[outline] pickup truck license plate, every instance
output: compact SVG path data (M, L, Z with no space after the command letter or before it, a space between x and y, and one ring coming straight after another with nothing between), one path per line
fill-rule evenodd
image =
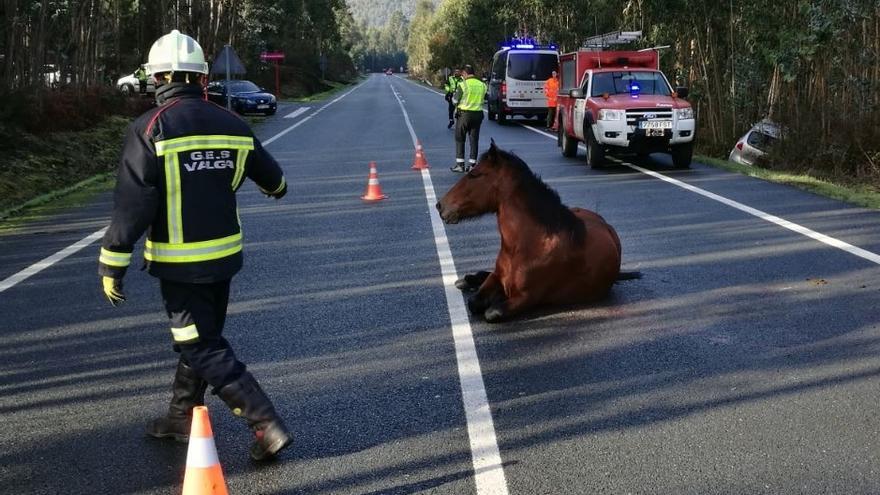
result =
M638 126L642 129L672 129L672 121L641 121Z

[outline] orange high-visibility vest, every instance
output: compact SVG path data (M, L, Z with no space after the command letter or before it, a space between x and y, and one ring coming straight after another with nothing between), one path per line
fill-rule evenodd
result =
M544 91L547 98L548 103L548 107L557 107L557 96L559 88L558 78L551 77L545 82Z

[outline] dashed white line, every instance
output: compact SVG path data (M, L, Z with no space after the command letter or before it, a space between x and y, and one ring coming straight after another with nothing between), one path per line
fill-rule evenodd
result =
M309 120L320 113L328 107L343 99L363 85L363 83L360 83L352 89L333 100L324 105L311 114L270 138L262 142L263 146L267 146L278 139Z
M457 363L471 451L477 495L508 495L508 490L493 421L471 328L463 297L454 284L458 277L443 223L435 207L437 200L429 169L422 169L421 173L439 261L456 352ZM414 145L418 142L417 137L402 100L392 85L392 90L400 106Z
M62 260L72 255L91 244L96 240L102 237L107 229L107 227L93 233L79 241L32 265L8 277L0 282L0 293L12 287L26 279L32 276Z
M309 110L311 108L309 107L300 107L294 111L284 116L283 118L288 119L296 118L296 117Z

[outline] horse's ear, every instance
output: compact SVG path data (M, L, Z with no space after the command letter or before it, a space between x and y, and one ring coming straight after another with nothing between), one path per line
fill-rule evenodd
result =
M497 146L493 138L490 138L490 141L489 154L493 156L497 156L498 147Z

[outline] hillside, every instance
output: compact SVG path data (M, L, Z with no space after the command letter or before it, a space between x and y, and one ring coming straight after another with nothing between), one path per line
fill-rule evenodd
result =
M365 20L368 26L375 27L380 27L384 26L391 14L396 10L400 10L407 19L412 19L418 0L346 0L355 19L359 21ZM433 0L436 6L443 0Z

